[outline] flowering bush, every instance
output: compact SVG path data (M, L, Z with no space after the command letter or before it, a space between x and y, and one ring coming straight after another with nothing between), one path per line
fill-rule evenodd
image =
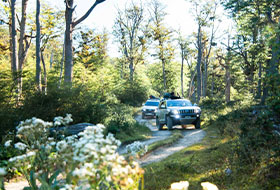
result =
M147 152L148 148L148 146L138 141L135 141L135 142L126 146L127 153L133 156L142 156Z
M53 126L67 125L70 122L72 122L71 115L67 115L65 118L57 117L54 119L54 123L35 118L21 122L17 129L17 137L22 141L15 144L14 147L23 153L9 160L13 167L17 169L24 174L30 185L31 189L39 189L35 181L40 181L41 187L39 188L72 190L87 189L125 189L130 190L138 189L138 183L143 172L137 163L131 160L127 161L115 151L120 144L120 141L116 140L112 134L105 137L103 134L105 127L102 125L89 126L82 132L76 135L65 137L61 139L50 137L49 128ZM11 146L12 142L8 141L4 145ZM55 137L61 137L61 135L55 135Z

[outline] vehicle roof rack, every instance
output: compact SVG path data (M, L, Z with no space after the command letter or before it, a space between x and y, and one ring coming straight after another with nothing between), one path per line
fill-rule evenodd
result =
M181 99L181 97L180 96L176 96L174 92L170 92L172 93L165 93L163 99Z

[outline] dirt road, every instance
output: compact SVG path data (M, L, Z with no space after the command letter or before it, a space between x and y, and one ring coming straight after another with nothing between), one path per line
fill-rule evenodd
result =
M140 159L139 162L142 166L146 165L151 163L160 161L176 152L181 150L198 142L203 139L206 133L203 130L199 129L195 129L194 126L190 125L187 129L182 129L181 126L177 126L176 125L175 130L181 130L182 132L183 138L182 138L172 145L161 147L151 152ZM139 114L136 118L137 121L149 127L152 132L152 137L148 140L142 142L146 145L148 145L154 143L154 142L162 140L168 138L172 133L172 131L166 130L168 129L159 131L157 128L155 123L155 119L142 119L140 115ZM119 152L120 154L125 153L126 150L124 145L122 147Z
M152 144L153 143L157 141L163 140L169 137L172 133L172 132L167 130L159 131L156 126L155 121L155 119L143 119L142 120L141 115L137 115L135 119L140 123L145 125L152 131L152 135L149 139L142 142L143 143L146 145ZM126 145L123 145L119 147L118 152L119 154L123 154L126 153Z

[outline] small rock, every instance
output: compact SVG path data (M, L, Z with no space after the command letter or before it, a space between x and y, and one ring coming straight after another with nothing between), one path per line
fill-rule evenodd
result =
M66 126L55 128L51 128L50 131L52 132L61 131L65 130L66 133L72 135L76 135L81 132L85 130L85 128L89 126L93 126L93 124L89 123L78 123L80 124L76 124L65 127Z

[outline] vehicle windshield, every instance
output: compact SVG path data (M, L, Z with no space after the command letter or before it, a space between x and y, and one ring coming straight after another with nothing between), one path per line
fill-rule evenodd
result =
M178 100L174 101L170 100L172 101L167 101L167 107L181 107L192 106L191 102L186 100Z
M149 101L145 103L145 106L158 106L159 104L159 102L155 102Z

